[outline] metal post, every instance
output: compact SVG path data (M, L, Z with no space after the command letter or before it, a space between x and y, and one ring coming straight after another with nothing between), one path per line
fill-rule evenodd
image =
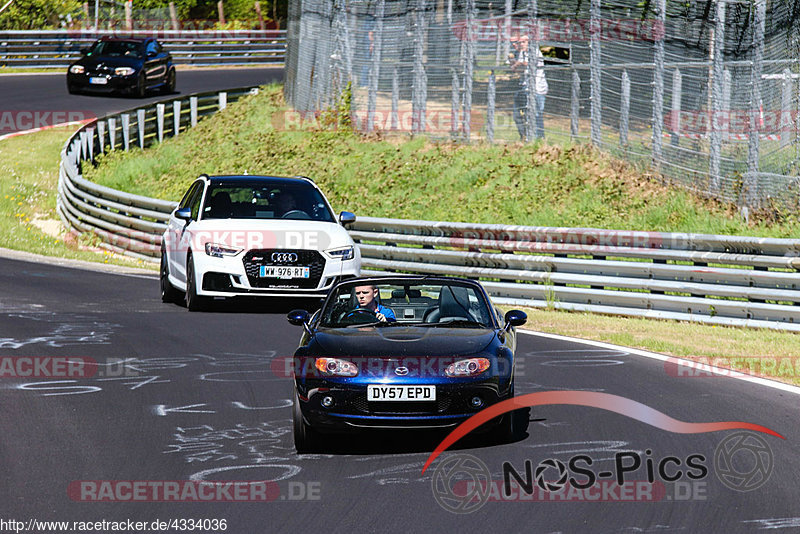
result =
M474 26L475 12L475 0L466 0L466 52L464 68L464 84L465 88L463 118L463 128L465 140L468 142L471 137L471 113L472 101L473 79L473 67L475 60Z
M496 86L494 70L491 70L489 76L487 94L487 130L486 135L489 143L493 143L494 139L495 113L495 98Z
M104 121L98 121L97 125L98 135L98 140L99 150L101 154L104 153L105 136L106 124Z
M528 36L529 40L528 57L528 63L525 71L526 81L527 103L526 110L525 133L526 141L533 139L538 112L538 107L536 103L536 82L538 66L539 45L538 36L538 0L528 0Z
M181 117L181 100L177 100L173 102L173 136L179 136Z
M670 122L672 131L671 140L671 144L677 147L680 143L681 120L682 98L682 75L679 69L676 68L673 75L672 101L671 116L671 120Z
M116 119L117 118L113 117L108 119L109 131L109 142L111 150L115 150L116 132Z
M732 81L729 69L724 69L723 74L722 97L722 105L723 115L728 118L728 126L723 133L723 139L726 140L730 139L732 125L730 122L730 118L732 118L731 111L731 89Z
M755 207L759 202L760 194L758 190L760 169L760 138L761 88L763 63L766 5L766 0L757 0L754 12L753 39L753 58L751 70L751 89L748 156L747 160L748 168L745 178L744 190L745 194L745 202L747 206Z
M370 66L369 79L368 111L367 126L367 131L373 131L374 127L374 119L380 71L381 54L385 7L385 0L379 0L376 9L376 28L374 34L374 40L372 44L372 61Z
M145 124L145 109L137 109L137 119L138 137L140 148L144 149Z
M419 133L425 130L426 117L425 109L427 97L427 79L423 61L424 57L425 43L424 15L425 13L425 0L416 0L415 10L413 14L414 20L414 59L413 63L414 79L412 90L412 133Z
M197 97L192 96L194 97L190 97L190 119L191 127L195 127L197 125L198 117L198 101Z
M602 120L601 101L601 58L600 37L599 32L595 31L591 33L590 44L590 62L591 84L591 141L595 146L599 146L601 142L601 124ZM591 0L590 13L590 24L592 28L600 28L600 0Z
M783 148L791 144L792 133L791 128L793 123L791 114L792 98L793 79L791 70L787 68L783 71L781 108L779 126L781 140L780 147Z
M398 115L399 101L399 90L398 67L395 65L393 69L392 80L391 123L391 130L399 130L399 119Z
M716 197L720 195L721 177L720 173L721 153L721 143L722 137L718 122L721 113L722 97L722 89L724 73L725 15L726 4L724 0L717 0L714 33L714 53L712 63L711 105L709 165L709 186L711 195Z
M663 129L664 81L664 35L659 35L655 41L654 58L654 82L653 105L653 142L652 158L654 167L658 170L663 159L662 153L663 143ZM666 18L666 0L658 0L658 27L664 32Z
M89 131L85 130L80 133L81 147L81 154L80 159L83 160L87 159L88 155L88 132Z
M451 136L456 137L458 131L459 101L459 80L457 72L453 68L452 72L451 93Z
M163 142L164 124L165 105L161 103L156 105L157 117L157 135L159 143Z
M503 23L503 35L504 39L503 46L503 59L508 58L510 53L511 24L512 0L505 0L505 15Z
M219 111L226 109L227 105L227 93L225 92L220 92L218 96L218 99Z
M579 134L580 102L580 84L581 86L580 76L576 70L572 70L571 99L571 136L573 140L577 138Z
M130 147L130 115L126 113L121 115L122 130L123 138L123 146L125 151L128 151Z
M628 132L629 122L630 100L630 88L631 90L630 79L626 69L624 70L622 75L621 88L621 101L620 124L619 130L620 146L624 148L628 147Z
M93 162L94 160L94 144L95 128L87 128L87 154L89 159Z

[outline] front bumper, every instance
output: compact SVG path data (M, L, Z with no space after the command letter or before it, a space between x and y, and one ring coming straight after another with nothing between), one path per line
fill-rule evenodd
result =
M315 429L332 432L343 431L353 428L406 428L425 429L448 428L459 424L481 410L504 399L499 393L496 383L479 382L471 384L457 384L437 385L437 400L433 402L410 401L406 402L376 402L367 400L367 384L330 387L316 387L303 391L302 386L298 386L300 407L306 421ZM470 404L470 400L478 395L484 402L481 406L475 407ZM331 397L335 403L327 409L321 404L324 397Z
M201 296L215 297L258 296L313 297L324 297L332 286L341 279L360 275L360 254L351 260L327 259L322 253L312 250L298 251L299 263L310 267L310 277L306 279L292 279L260 278L259 273L259 266L266 263L257 259L267 254L251 251L231 256L215 257L202 253L194 254L197 293Z
M70 87L80 90L101 93L129 92L135 89L138 84L136 74L128 76L121 76L105 74L79 74L67 73L67 82ZM106 84L96 84L90 83L90 78L101 78L106 79Z

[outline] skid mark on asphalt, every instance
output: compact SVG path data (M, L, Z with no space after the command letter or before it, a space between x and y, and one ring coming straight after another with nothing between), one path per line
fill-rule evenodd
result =
M96 344L109 344L111 336L118 325L99 320L92 317L74 314L57 314L49 312L35 312L19 313L15 312L6 314L10 319L20 319L24 322L33 321L37 330L44 330L42 334L25 338L5 337L0 337L0 349L18 349L34 345L42 345L48 347L61 347L73 345Z

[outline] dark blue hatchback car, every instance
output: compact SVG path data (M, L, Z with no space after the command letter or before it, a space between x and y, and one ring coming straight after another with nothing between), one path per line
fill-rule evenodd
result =
M484 408L514 396L514 355L516 340L514 328L525 323L527 315L514 309L503 316L494 306L479 282L459 278L395 276L348 279L333 287L320 310L312 315L303 310L291 311L288 322L305 327L300 344L294 355L294 440L298 452L317 451L322 444L320 434L368 428L446 428L455 426ZM497 422L494 430L503 439L512 439L517 430L511 413Z

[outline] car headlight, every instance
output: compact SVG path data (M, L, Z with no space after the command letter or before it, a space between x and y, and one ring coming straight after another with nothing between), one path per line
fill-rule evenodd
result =
M348 361L335 358L316 358L315 363L315 368L325 375L343 376L350 377L358 375L358 368L356 364Z
M121 76L129 76L135 73L135 69L130 67L119 67L114 69L114 71L116 75Z
M73 65L69 68L69 72L73 74L82 74L86 71L85 70L84 66L80 65Z
M457 377L474 376L484 372L490 367L490 361L485 358L469 358L471 359L460 360L455 362L447 367L445 374L449 377Z
M205 248L206 254L210 256L215 257L234 256L238 254L242 249L230 247L229 246L212 243L206 243Z
M350 260L354 258L354 246L348 246L339 248L327 250L325 251L328 255L334 259L339 259L343 261Z

